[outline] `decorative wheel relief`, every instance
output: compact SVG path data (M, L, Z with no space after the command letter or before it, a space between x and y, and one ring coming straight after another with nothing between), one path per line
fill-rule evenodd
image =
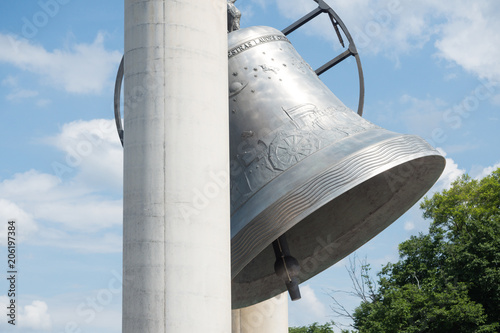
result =
M310 155L319 149L319 140L310 133L304 132L280 133L273 141L270 146L269 158L273 167L277 170L283 171Z

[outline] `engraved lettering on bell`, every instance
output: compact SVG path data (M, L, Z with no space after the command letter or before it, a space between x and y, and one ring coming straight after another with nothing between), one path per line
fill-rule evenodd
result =
M231 47L228 52L228 59L243 52L253 48L262 44L266 44L270 42L280 42L284 41L290 43L290 41L283 35L270 35L259 38L256 38Z

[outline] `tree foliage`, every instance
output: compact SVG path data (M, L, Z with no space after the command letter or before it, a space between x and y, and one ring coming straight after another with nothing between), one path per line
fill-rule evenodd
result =
M289 329L289 333L334 333L332 326L333 322L329 323L326 323L322 325L317 324L319 323L314 323L308 326L294 327L290 327Z
M451 188L435 194L432 198L425 198L421 205L424 217L432 220L428 234L421 234L412 237L399 245L400 260L396 263L386 265L379 274L378 288L370 299L364 299L352 315L355 328L361 332L488 332L500 332L500 168L480 181L464 175L453 183Z

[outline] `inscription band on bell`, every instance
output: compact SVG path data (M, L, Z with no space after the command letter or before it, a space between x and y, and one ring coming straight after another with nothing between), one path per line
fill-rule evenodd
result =
M247 41L233 48L228 51L228 58L230 58L245 51L258 45L270 42L283 41L290 43L290 42L285 36L281 35L266 35L268 36L264 36Z

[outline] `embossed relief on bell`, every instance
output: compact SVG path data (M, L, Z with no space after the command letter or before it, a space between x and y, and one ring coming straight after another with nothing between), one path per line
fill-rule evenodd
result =
M274 178L279 174L272 166L267 157L268 156L259 156L245 171L246 177L251 187L255 189L259 189L265 184Z
M251 192L249 188L249 184L247 184L247 188L245 189L241 182L235 183L237 182L231 182L230 187L230 194L231 206L232 208L234 204L236 206L234 207L239 207L242 203L246 201L250 195ZM231 212L235 211L233 210L235 209L231 208Z
M290 44L291 45L288 45L287 59L286 63L291 65L287 67L290 68L294 68L298 70L303 74L305 74L308 72L314 72L314 71L311 67L297 52L294 47Z
M232 302L234 308L252 305L285 290L283 281L274 274L273 244L286 233L288 242L293 245L293 253L302 268L298 278L303 282L343 258L398 218L426 192L438 178L444 167L444 158L421 138L390 132L367 121L348 108L334 95L296 51L286 37L276 29L262 26L242 29L228 34L229 90L234 94L229 100L230 135ZM328 239L318 253L318 235L325 235ZM394 175L401 177L395 182L391 180Z
M270 182L284 172L316 152L352 134L374 127L350 110L321 82L316 74L297 52L284 36L268 32L269 28L257 27L230 34L229 61L229 86L230 96L229 105L231 124L231 157L241 170L238 177L230 177L235 183L231 204L233 211ZM263 30L263 37L258 37L255 31ZM265 133L259 129L265 127L273 129ZM232 41L233 36L239 36Z
M248 179L245 175L245 168L241 162L237 159L232 159L230 162L230 195L231 207L238 206L242 203L248 199L252 192L252 187ZM242 181L243 178L246 181ZM233 208L230 209L233 211Z
M290 61L291 66L295 68L301 72L301 73L306 74L307 71L306 70L311 68L305 64L305 62L298 58L294 57L292 57Z
M269 147L262 141L255 138L258 135L253 134L240 143L239 150L242 154L238 154L236 159L231 161L231 178L235 180L241 180L244 175L245 181L231 182L231 207L234 209L238 207L256 190L260 188L265 184L277 176L280 172L274 169L268 158Z
M272 72L276 74L277 74L280 69L276 67L272 66L268 66L265 64L258 66L261 67L264 72Z
M303 131L295 131L291 132L285 132L279 133L277 137L273 141L270 146L269 153L269 159L271 162L274 169L282 171L287 169L303 159L312 154L319 149L320 141L314 134Z
M318 125L318 120L320 116L320 113L317 107L313 104L303 104L290 108L286 110L282 107L284 112L291 120L297 129L304 129L302 128L312 129L315 127L319 127L319 129L327 129L330 127L324 128Z
M298 105L288 109L282 108L283 111L292 122L296 129L300 129L312 131L320 140L322 146L328 145L347 136L372 128L378 128L376 126L358 116L352 111L344 106L330 106L321 110L312 103Z
M242 153L238 155L239 159L242 163L245 168L249 167L253 162L262 157L266 155L267 149L267 145L263 141L255 139L252 131L247 131L252 133L252 135L247 137L245 141L244 140L240 145Z
M338 107L331 106L317 112L315 121L314 122L314 127L327 131L332 131L342 133L342 134L339 138L343 137L348 135L348 132L340 130L337 126L339 125L339 121L335 117L335 111Z
M243 139L247 139L253 136L254 136L254 132L252 131L243 131L241 135L242 140Z
M232 97L240 93L248 84L248 82L243 83L239 81L233 81L235 82L231 82L229 86L229 97Z

